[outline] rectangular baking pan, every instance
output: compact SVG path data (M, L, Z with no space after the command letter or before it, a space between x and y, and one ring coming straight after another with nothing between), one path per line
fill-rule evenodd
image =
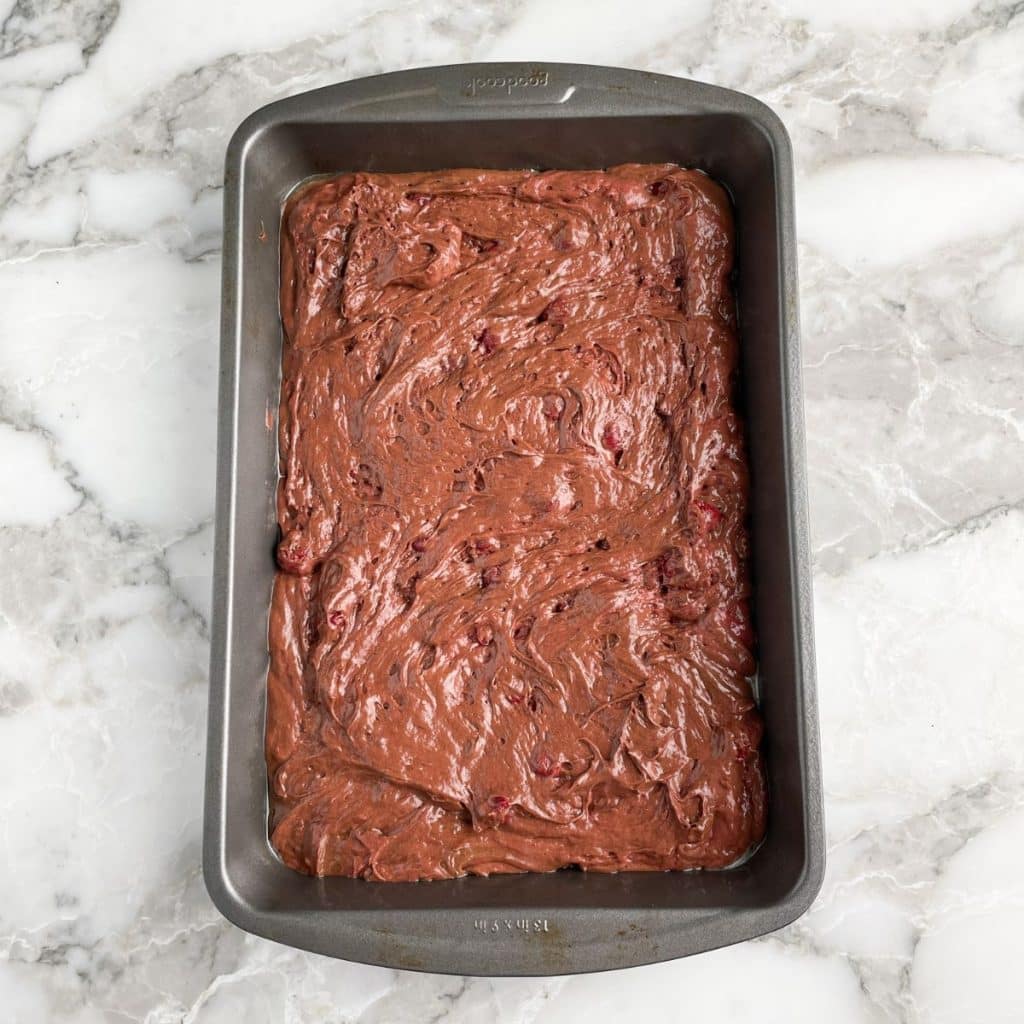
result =
M494 975L544 975L618 968L675 958L761 935L794 920L809 906L821 884L824 859L804 484L791 152L784 126L768 108L746 95L675 78L619 69L559 64L475 64L398 72L321 89L263 107L243 122L230 142L226 161L217 510L204 853L205 884L220 911L241 928L280 942L349 960L426 971ZM743 398L751 460L754 611L759 641L758 691L765 720L770 807L766 841L744 864L725 871L604 875L567 872L418 883L385 883L301 876L281 864L267 840L268 800L263 750L268 610L274 570L277 413L282 335L278 307L280 209L295 185L313 175L354 170L399 171L461 167L599 168L630 161L672 161L704 170L728 187L736 207Z

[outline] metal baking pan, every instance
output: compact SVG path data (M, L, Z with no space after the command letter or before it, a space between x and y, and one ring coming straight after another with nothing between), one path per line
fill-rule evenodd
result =
M354 961L426 971L490 975L546 975L619 968L680 957L767 933L795 919L810 905L821 884L824 858L804 483L791 152L784 126L768 108L745 94L639 71L575 65L502 63L439 67L382 75L325 88L266 106L245 120L230 142L226 162L217 513L204 852L205 883L218 909L239 927L282 943ZM629 161L671 161L702 169L728 187L734 201L738 227L738 283L745 411L751 460L754 611L759 638L759 692L764 716L770 801L768 834L762 846L739 867L713 872L593 874L566 872L414 883L307 878L283 866L267 841L268 800L263 747L268 611L274 568L277 410L282 336L278 308L279 227L282 202L296 184L313 175L354 170L399 171L461 167L599 168Z

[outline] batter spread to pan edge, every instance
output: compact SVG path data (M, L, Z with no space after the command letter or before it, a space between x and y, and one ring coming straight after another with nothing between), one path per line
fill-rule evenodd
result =
M764 834L766 799L759 744L762 728L748 681L754 667L748 605L747 473L741 425L734 404L737 345L732 287L733 229L728 199L709 177L671 165L628 165L601 172L504 172L469 170L395 175L360 174L313 182L289 202L283 223L281 308L285 332L280 424L279 568L272 601L266 749L273 803L272 842L286 863L303 872L401 881L578 866L591 872L728 866Z

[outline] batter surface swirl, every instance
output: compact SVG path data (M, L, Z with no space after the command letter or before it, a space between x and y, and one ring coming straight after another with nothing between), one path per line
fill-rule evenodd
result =
M285 332L280 416L279 567L272 600L266 750L273 804L272 842L286 863L304 873L402 880L576 867L596 871L722 867L737 859L764 834L766 799L759 745L761 725L748 680L755 668L749 610L746 457L734 393L738 354L732 280L734 233L728 197L709 177L671 165L627 165L604 171L355 174L314 182L288 202L283 221L281 309Z

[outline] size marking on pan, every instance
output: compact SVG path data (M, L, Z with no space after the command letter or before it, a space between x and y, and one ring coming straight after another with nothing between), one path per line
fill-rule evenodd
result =
M487 919L477 919L473 923L476 930L486 934L499 934L519 932L537 934L550 932L549 919L519 919L489 918Z

